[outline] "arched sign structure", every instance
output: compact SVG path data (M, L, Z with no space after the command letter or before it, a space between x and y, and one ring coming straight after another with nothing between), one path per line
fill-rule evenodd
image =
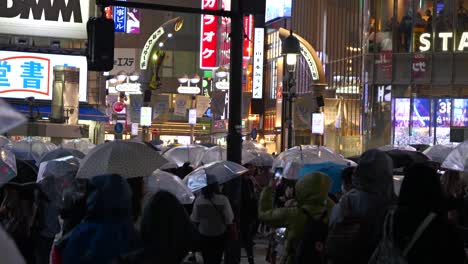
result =
M161 26L152 34L151 34L146 43L141 53L140 62L140 69L143 70L147 70L147 69L154 45L159 42L157 41L165 34L172 34L181 30L183 26L184 20L182 17L177 17L166 22Z
M301 54L305 59L312 77L313 82L314 80L314 85L326 85L326 81L324 72L322 64L315 50L310 43L297 34L293 33L294 36L299 40L300 44L300 48ZM281 27L279 30L279 35L282 41L290 35L290 31Z

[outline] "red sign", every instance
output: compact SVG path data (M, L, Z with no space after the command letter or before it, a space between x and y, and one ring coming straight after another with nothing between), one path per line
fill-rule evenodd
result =
M218 17L211 15L202 15L201 21L200 52L200 69L211 69L217 67L217 48L218 40L217 35L218 21ZM202 9L211 10L218 10L219 5L218 0L202 0Z
M113 111L116 113L121 113L125 108L125 104L121 102L117 101L118 102L115 102L112 106Z
M252 57L252 52L253 32L253 20L254 22L253 16L245 16L244 19L244 32L245 32L243 48L244 49L243 56L244 57Z

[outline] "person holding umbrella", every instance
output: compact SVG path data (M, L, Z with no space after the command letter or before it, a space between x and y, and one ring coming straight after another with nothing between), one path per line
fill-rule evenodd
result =
M228 226L233 223L234 215L228 198L219 192L219 186L217 182L211 182L210 184L202 189L202 195L198 196L195 201L192 214L190 219L196 224L201 235L202 245L202 255L205 264L221 264L223 253L227 239L226 235Z

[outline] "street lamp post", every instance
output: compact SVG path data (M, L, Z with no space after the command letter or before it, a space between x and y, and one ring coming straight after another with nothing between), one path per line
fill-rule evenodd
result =
M178 78L178 81L181 86L178 88L178 92L182 94L187 94L191 95L191 109L195 109L196 95L200 93L201 91L199 87L198 86L199 81L200 83L200 78L198 75L194 75L191 79L186 75L182 76L184 77ZM190 123L190 144L194 144L194 132L195 124ZM183 86L186 82L187 86ZM193 84L196 86L191 86L191 84Z
M297 60L300 53L300 45L299 41L293 34L292 29L289 36L283 41L282 50L282 55L285 56L285 60L287 68L287 89L285 92L283 89L283 105L286 101L288 105L287 123L288 125L288 138L287 142L288 148L293 148L293 101L295 94L293 89L295 85L295 80L294 75L296 70Z

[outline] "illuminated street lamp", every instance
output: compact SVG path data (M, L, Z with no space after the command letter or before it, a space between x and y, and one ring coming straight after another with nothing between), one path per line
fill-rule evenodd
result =
M299 41L293 34L292 29L289 36L283 41L282 48L282 54L285 58L286 65L287 69L287 77L285 76L287 90L285 92L283 89L283 96L284 100L288 102L288 113L287 117L288 129L288 148L293 148L293 99L295 96L293 89L295 85L295 81L294 74L295 74L298 57L300 54L300 45ZM283 114L286 110L285 104L283 102Z

